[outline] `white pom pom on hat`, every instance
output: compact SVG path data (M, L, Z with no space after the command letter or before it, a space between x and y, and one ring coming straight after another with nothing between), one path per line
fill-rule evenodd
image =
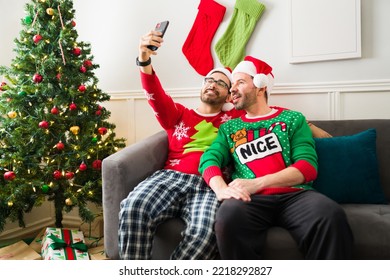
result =
M253 82L256 87L259 88L267 87L267 95L271 94L274 83L274 77L272 73L272 67L263 61L262 61L251 56L246 56L243 61L238 64L233 71L233 75L236 73L245 73L253 77Z
M222 111L227 112L227 111L231 111L234 107L234 106L231 102L228 102L224 103L222 107Z

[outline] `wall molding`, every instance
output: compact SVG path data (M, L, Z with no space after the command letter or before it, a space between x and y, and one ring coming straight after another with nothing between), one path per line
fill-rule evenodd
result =
M309 93L350 92L367 92L390 91L390 79L383 79L379 80L351 81L336 81L330 82L308 83L285 83L275 84L272 94L298 94ZM146 99L143 90L131 90L127 91L111 91L107 92L111 97L111 101L122 100ZM165 90L174 98L189 98L198 97L200 88L169 88Z

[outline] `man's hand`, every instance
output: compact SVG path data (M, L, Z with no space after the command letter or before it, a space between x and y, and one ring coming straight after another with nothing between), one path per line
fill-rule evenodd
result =
M163 41L163 38L161 37L162 33L158 31L151 31L141 37L139 45L139 60L142 61L147 61L151 55L157 55L157 51L153 51L148 48L149 44L160 48Z
M238 186L233 186L227 185L221 176L216 176L212 178L211 179L209 183L211 188L212 188L216 195L218 200L221 201L228 199L234 198L235 199L240 199L244 201L249 201L251 200L250 195L250 193L245 189Z
M259 190L261 187L261 178L258 178L254 179L236 179L229 183L229 188L239 189L246 190L246 192L251 193L249 194L254 194L259 191Z

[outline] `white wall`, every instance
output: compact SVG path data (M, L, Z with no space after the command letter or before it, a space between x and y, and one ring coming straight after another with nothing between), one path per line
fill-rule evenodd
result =
M156 22L166 19L170 21L164 44L153 59L153 64L164 86L174 99L191 107L196 107L202 78L188 63L181 49L196 17L199 0L110 0L73 0L76 11L76 25L79 35L79 40L91 43L94 62L101 66L96 72L101 89L111 94L112 100L104 105L113 113L111 119L117 126L117 135L126 137L130 144L160 130L141 90L138 69L135 64L140 36L154 27ZM271 103L301 111L310 119L348 119L371 118L390 118L390 37L387 30L390 25L390 0L361 0L362 57L357 59L290 64L289 0L263 0L266 10L256 27L246 47L246 54L257 57L269 63L274 68L275 82L274 93L271 98ZM0 65L9 65L13 57L14 39L18 36L21 26L20 21L24 16L24 6L27 0L0 0L1 13L0 24ZM215 34L211 49L214 57L215 66L221 66L213 49L215 44L225 31L232 15L235 1L216 0L227 8L223 21ZM43 211L37 209L30 219L28 225L38 227L37 220ZM13 228L7 231L13 234L18 230ZM306 0L310 1L327 1L325 0ZM9 235L5 232L0 237Z
M151 0L147 1L139 0L114 0L109 2L101 0L75 0L74 5L76 9L78 31L81 39L91 42L96 61L101 65L101 70L97 72L103 89L109 91L121 91L136 90L140 88L137 68L134 64L134 60L137 55L139 38L143 34L152 29L157 21L166 19L170 20L170 25L165 37L165 42L158 55L153 61L155 67L167 88L177 88L198 87L201 78L188 63L181 50L183 44L196 17L199 0ZM390 79L390 36L388 36L390 1L386 0L362 0L362 59L313 63L294 65L288 63L290 51L289 30L289 0L263 0L266 9L262 17L259 21L247 45L247 54L263 59L273 66L276 79L276 83L296 83L382 79ZM231 18L235 1L223 0L216 0L227 8L224 18L214 37L212 48L224 32ZM214 60L217 66L221 65L214 53ZM325 1L323 0L308 0L312 1Z
M73 0L76 11L76 20L79 39L91 43L95 61L102 67L96 72L100 82L100 86L103 90L111 92L131 91L140 89L138 70L134 63L137 52L139 37L154 27L157 21L169 19L170 25L165 37L165 43L153 61L161 79L167 88L179 88L198 87L201 78L188 63L181 50L183 44L196 17L199 0L146 0ZM266 10L257 25L247 45L247 54L263 59L273 66L277 84L340 81L354 81L390 78L390 37L387 30L390 23L388 12L390 8L390 0L362 0L362 59L309 63L294 65L288 63L290 50L289 33L289 0L263 0ZM8 65L13 57L13 39L17 37L21 26L20 19L24 17L24 5L28 0L16 0L12 1L0 0L1 10L0 40L1 44L0 65ZM231 17L235 1L216 0L227 8L224 18L214 37L212 48L226 29ZM221 65L214 54L216 67ZM324 0L307 0L311 1L326 1Z

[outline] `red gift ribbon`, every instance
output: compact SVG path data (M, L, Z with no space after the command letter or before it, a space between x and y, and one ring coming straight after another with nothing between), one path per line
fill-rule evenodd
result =
M73 248L70 247L71 244L73 240L72 235L70 230L62 229L62 235L64 240L67 245L64 249L65 254L67 259L70 260L75 260L76 258L76 256Z

